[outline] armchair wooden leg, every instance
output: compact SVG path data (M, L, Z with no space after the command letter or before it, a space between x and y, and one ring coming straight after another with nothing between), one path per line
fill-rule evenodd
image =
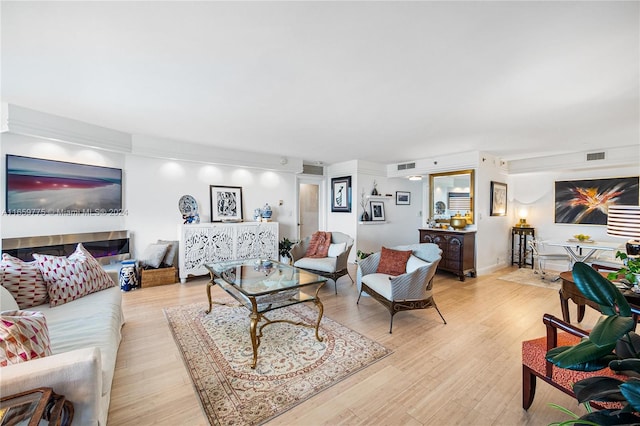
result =
M433 306L436 310L440 316L444 323L445 324L447 324L446 320L444 318L439 309L435 303L436 302L432 302L433 304Z
M389 333L392 334L393 318L394 316L392 312L390 320L390 328Z
M359 293L359 294L356 304L359 304L359 301L362 294L362 288Z
M530 368L524 365L523 364L522 387L522 403L523 409L527 410L532 404L535 396L536 384L536 377Z

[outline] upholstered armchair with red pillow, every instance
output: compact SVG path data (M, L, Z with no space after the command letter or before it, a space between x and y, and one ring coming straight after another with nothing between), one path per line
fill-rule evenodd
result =
M353 284L353 280L348 271L348 257L354 241L349 235L339 232L329 232L319 231L305 238L293 246L290 251L290 256L295 267L301 268L333 280L335 292L337 295L337 279L347 274Z
M446 325L445 320L438 308L433 297L432 286L437 266L441 259L442 250L436 244L428 243L424 243L388 248L383 247L380 252L375 253L358 262L357 283L359 291L358 304L363 291L385 306L391 314L390 325L390 333L392 332L393 316L400 311L434 307Z

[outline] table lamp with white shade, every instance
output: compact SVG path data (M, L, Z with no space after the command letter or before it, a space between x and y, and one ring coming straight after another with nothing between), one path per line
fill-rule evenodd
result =
M610 205L608 211L607 234L612 236L629 238L626 245L627 255L635 257L640 256L640 206L624 205Z

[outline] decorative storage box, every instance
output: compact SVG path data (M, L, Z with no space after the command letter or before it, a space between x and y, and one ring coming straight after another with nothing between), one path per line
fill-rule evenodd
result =
M177 283L177 275L175 267L167 267L169 268L149 269L143 269L141 276L141 288L163 285Z

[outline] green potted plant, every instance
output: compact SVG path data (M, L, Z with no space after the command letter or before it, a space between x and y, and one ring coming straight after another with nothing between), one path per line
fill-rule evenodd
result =
M619 258L623 261L624 266L617 271L609 273L607 277L610 281L616 279L622 274L626 280L633 285L640 285L640 257L629 257L625 252L618 251L616 254L616 259Z
M279 254L280 258L286 262L290 262L291 259L290 252L291 249L295 243L295 242L288 239L289 238L284 237L280 242L279 240Z
M547 352L546 359L558 367L580 371L599 371L607 366L617 374L630 376L624 381L608 376L596 376L577 381L574 385L573 389L579 403L586 403L590 401L609 402L619 402L625 407L621 410L609 409L590 412L570 422L577 424L615 425L640 423L640 379L640 338L633 330L636 324L629 305L624 296L616 286L584 262L576 262L573 268L573 277L576 285L586 298L598 304L603 315L593 328L588 336L575 346L567 346L554 348Z

